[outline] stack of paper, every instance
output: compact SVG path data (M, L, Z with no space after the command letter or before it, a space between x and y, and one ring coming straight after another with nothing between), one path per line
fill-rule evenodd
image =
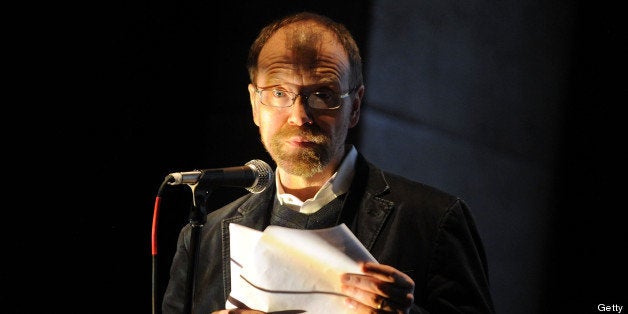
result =
M359 267L359 262L368 261L377 262L374 258L344 224L332 228L313 230L302 230L269 225L263 232L232 223L230 229L231 271L231 293L226 305L226 309L241 308L250 308L266 312L297 313L350 313L344 303L345 296L340 290L340 278L343 273L362 273Z

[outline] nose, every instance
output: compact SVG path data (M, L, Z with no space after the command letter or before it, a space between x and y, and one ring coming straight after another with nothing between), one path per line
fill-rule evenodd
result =
M312 124L313 120L311 115L309 106L306 104L307 98L301 95L296 95L294 100L294 104L287 108L291 111L288 119L288 123L294 125L301 126L305 124Z

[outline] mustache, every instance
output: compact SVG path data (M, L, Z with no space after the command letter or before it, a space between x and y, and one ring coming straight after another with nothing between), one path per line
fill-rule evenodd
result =
M298 136L310 141L317 143L321 143L327 140L328 137L321 128L315 125L306 125L300 126L286 126L282 127L276 135L280 137L286 138L294 136Z

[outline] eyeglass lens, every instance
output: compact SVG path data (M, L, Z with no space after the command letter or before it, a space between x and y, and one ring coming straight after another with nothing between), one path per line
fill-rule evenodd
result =
M298 96L304 97L309 107L319 109L330 109L338 106L339 97L334 97L333 93L325 92L315 92L308 95L299 95L281 90L261 90L259 93L262 104L278 107L288 107L292 106Z

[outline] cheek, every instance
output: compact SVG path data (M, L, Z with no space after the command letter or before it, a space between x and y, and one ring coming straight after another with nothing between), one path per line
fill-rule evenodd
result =
M281 128L282 124L281 116L279 114L270 112L263 110L259 110L257 116L259 129L263 139L267 138L275 134L277 130Z
M343 133L348 128L349 118L348 116L341 114L337 116L325 115L321 115L315 118L317 125L323 129L327 134L336 136Z

